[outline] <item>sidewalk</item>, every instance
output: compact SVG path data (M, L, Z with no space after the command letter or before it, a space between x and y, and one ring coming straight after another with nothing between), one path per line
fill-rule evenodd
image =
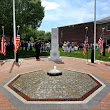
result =
M62 57L62 62L54 62L48 61L48 58L41 58L41 60L40 61L36 61L34 58L28 59L23 59L20 64L19 62L18 64L13 62L13 60L7 61L4 63L0 65L0 110L29 110L31 109L25 108L27 109L23 108L22 104L21 105L22 107L18 107L16 103L15 105L13 102L15 100L12 95L11 95L7 97L4 92L5 91L3 86L10 80L15 76L18 74L24 73L30 71L43 70L47 69L49 70L53 68L55 66L59 69L64 69L78 71L86 73L90 73L95 75L97 76L109 85L110 85L110 63L106 62L96 63L90 63L86 64L86 60L71 58L66 57ZM91 110L110 110L110 91L95 107L91 107ZM72 106L73 108L68 109L68 106L65 105L60 107L60 105L57 107L54 105L50 107L52 108L46 109L46 104L45 107L40 105L39 109L35 108L36 106L35 105L31 105L32 109L31 110L35 109L34 110L78 110L76 108ZM20 101L19 103L21 103ZM8 98L9 97L11 98Z

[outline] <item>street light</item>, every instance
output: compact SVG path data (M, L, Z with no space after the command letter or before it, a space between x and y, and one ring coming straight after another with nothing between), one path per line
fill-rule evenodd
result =
M85 27L86 32L85 35L85 41L86 43L85 42L87 53L87 64L88 62L88 27Z
M88 27L85 27L86 30L88 30Z
M104 34L104 32L105 28L103 26L102 31L103 36Z
M63 42L63 32L61 30L61 40L59 41Z
M88 37L88 27L85 27L86 33L86 37Z
M103 56L105 56L105 51L106 43L104 41L104 32L105 28L103 26L102 30L102 34L103 44L102 43L103 47Z
M17 29L17 34L18 36L20 26L18 24Z

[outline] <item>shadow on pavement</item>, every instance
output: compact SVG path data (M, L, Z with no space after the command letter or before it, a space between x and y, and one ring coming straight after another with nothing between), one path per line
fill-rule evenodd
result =
M57 61L53 61L57 64L64 64L64 62Z
M20 67L21 63L17 62L14 61L11 68L9 73L11 73L14 67L14 65L15 65L19 67Z
M5 64L5 61L3 61L1 62L0 63L1 66Z

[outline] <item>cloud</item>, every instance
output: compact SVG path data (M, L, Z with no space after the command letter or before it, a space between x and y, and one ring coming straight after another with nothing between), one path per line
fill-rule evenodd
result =
M55 27L59 27L73 24L77 24L79 23L93 21L94 19L94 0L83 0L85 1L79 0L61 0L61 2L58 1L60 0L42 0L43 4L45 4L45 16L41 25L40 29L43 29L44 27L44 30L51 30L51 28ZM110 15L109 12L110 12L109 3L110 5L110 0L97 0L96 9L96 18L97 20L101 19Z
M58 4L54 2L50 2L43 0L42 1L42 6L46 7L45 8L45 10L51 10L55 9L59 7L59 4Z
M93 14L93 11L89 10L88 9L89 6L90 8L91 2L88 7L85 2L83 6L83 4L81 4L80 0L76 0L75 4L74 1L66 0L62 0L62 2L59 2L59 6L59 7L54 10L45 11L45 16L44 21L51 21L49 22L53 21L66 22L64 23L72 21L76 20L74 21L77 22L75 21L79 22L77 21L82 22L88 17L91 18L91 16L89 15ZM58 4L57 2L59 1L55 0L57 1L53 3L55 3ZM79 6L79 7L77 6L78 4ZM80 18L79 16L80 14Z

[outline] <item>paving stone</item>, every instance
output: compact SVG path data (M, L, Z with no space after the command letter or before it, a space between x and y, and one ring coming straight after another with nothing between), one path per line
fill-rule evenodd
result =
M40 71L36 71L29 73L23 74L18 76L11 85L19 91L29 97L30 99L35 100L43 99L44 100L69 100L73 98L73 100L78 100L95 87L98 86L98 83L92 78L87 74L75 71L61 70L63 74L59 76L51 76L47 75L47 71L42 70Z

